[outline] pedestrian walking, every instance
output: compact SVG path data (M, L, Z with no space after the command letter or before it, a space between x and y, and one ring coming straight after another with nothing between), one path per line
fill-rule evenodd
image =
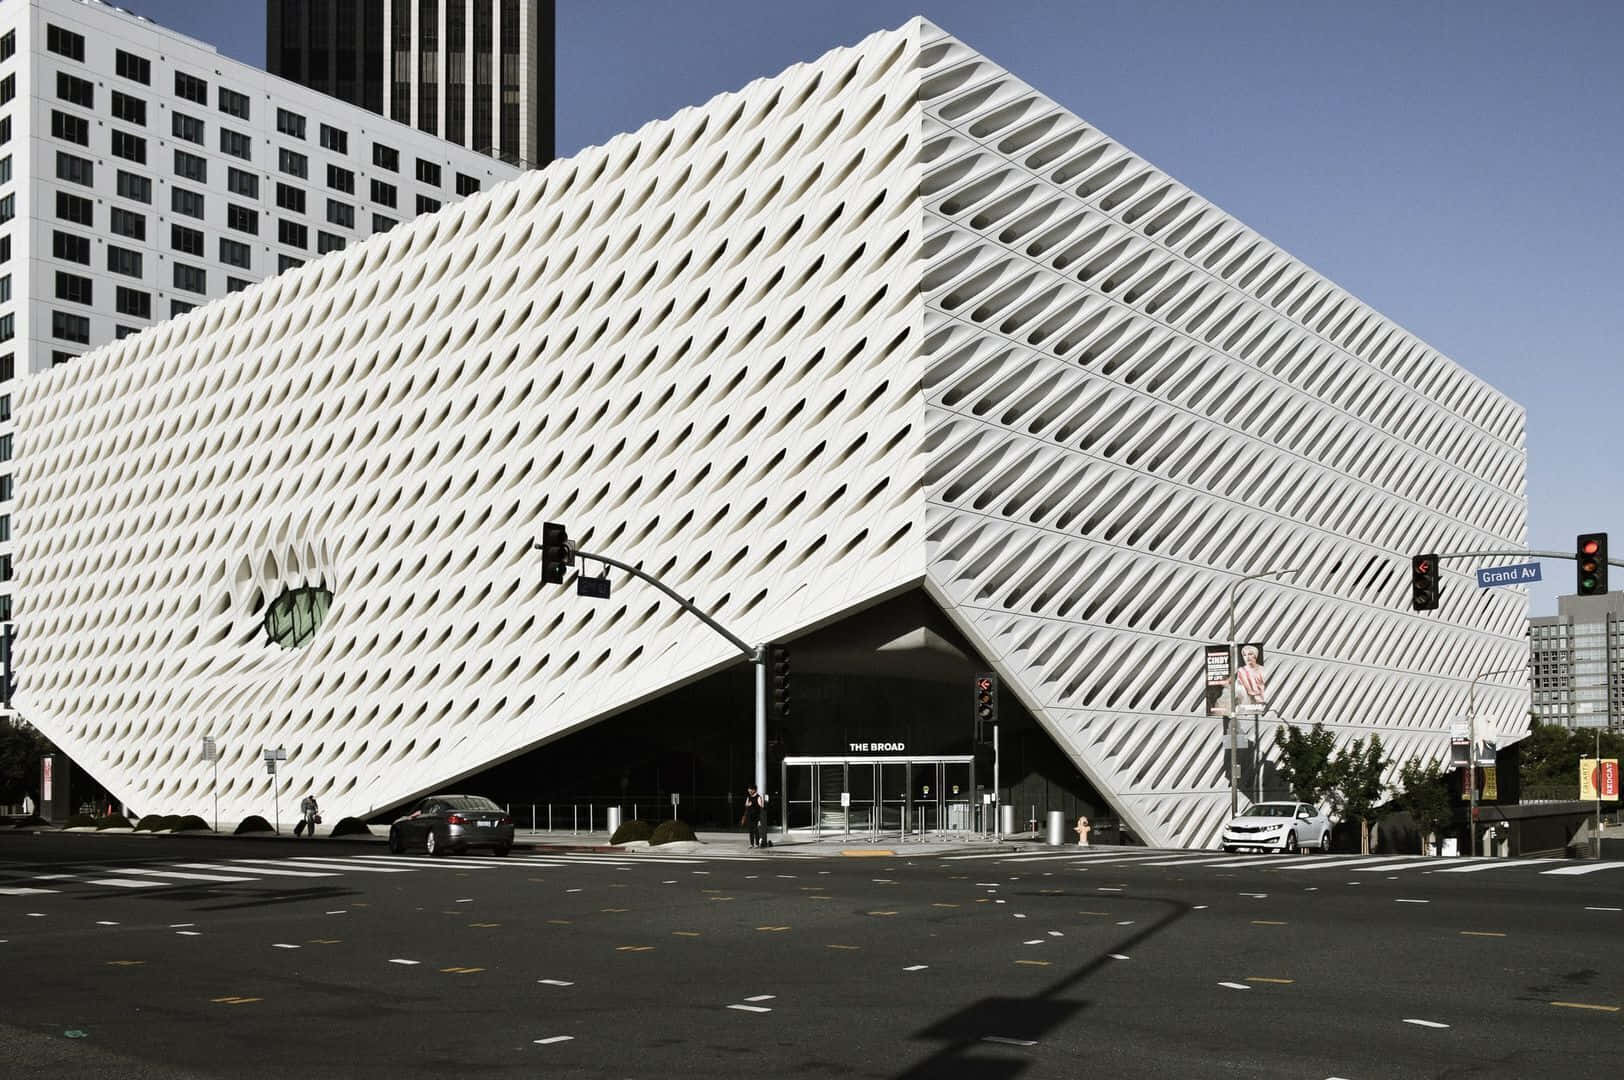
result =
M321 822L317 801L312 792L304 798L300 805L301 820L295 825L295 837L299 837L303 833L313 837L315 826Z
M751 848L766 846L766 835L764 810L767 800L766 794L758 792L757 786L752 784L747 789L744 801L744 814L740 822L749 826L750 844Z

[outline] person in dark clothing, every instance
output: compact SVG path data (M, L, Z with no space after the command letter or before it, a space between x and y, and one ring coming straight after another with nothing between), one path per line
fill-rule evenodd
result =
M751 847L766 846L766 834L764 810L766 803L766 796L759 792L755 785L749 785L744 802L744 815L740 822L749 826Z
M313 837L315 832L315 826L321 822L317 801L312 793L306 796L300 807L300 819L295 827L294 834L296 838L302 833L309 837Z

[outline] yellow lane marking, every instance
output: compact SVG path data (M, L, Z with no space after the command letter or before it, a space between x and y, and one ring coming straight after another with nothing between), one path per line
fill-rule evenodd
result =
M469 974L481 972L485 970L483 967L448 967L440 969L441 973L464 974Z
M342 939L309 939L306 943L317 944L333 944L340 943Z
M758 931L763 932L781 932L790 930L790 926L786 925L764 925L754 928Z
M855 951L860 950L860 946L841 944L830 944L825 947L836 950Z
M137 960L116 960L107 962L109 966L137 966L144 965L145 961Z
M984 903L991 903L990 899L986 898L978 898L975 902L979 904Z
M625 908L605 908L599 910L603 913L623 913L629 910Z
M1560 1001L1552 1001L1551 1006L1610 1012L1620 1012L1620 1006L1603 1005Z
M357 908L362 908L367 907L370 905L365 902L354 902L350 904L350 907Z
M1080 911L1076 914L1090 916L1105 916L1111 914L1107 912L1097 911Z
M1265 920L1252 920L1252 925L1267 926L1280 926L1287 925L1285 921Z
M875 916L893 916L897 914L897 912L893 910L877 910L867 912L868 915Z
M705 888L701 889L701 893L715 894L723 892L723 890L716 888Z
M888 849L847 849L840 852L841 856L850 857L895 857L895 852Z
M698 937L702 935L698 932L684 931L674 931L673 936L694 937Z
M956 903L948 903L938 902L930 904L932 907L941 908L957 908L962 906Z
M1287 985L1294 983L1295 980L1284 978L1260 977L1255 976L1251 977L1246 977L1245 982Z
M735 897L727 896L712 896L707 899L714 901L732 901Z
M951 875L949 879L952 880L968 880L968 875Z
M1038 960L1017 960L1013 962L1018 965L1039 966L1050 966L1050 962Z
M1058 889L1041 889L1039 891L1040 895L1063 895L1065 890Z
M805 898L806 899L814 901L821 901L832 900L832 896L824 895L812 895Z
M475 928L490 928L499 927L501 924L493 922L477 922L469 924L470 927Z
M1507 935L1502 932L1489 932L1467 931L1460 931L1461 936L1475 936L1503 938Z
M537 877L527 878L528 881L538 883L545 882L546 879Z
M263 999L259 997L226 996L211 999L212 1002L233 1005L240 1005L262 1001Z
M565 919L548 919L547 922L551 924L562 925L570 925L573 921Z
M625 945L616 947L616 951L633 952L652 951L656 947L643 945Z

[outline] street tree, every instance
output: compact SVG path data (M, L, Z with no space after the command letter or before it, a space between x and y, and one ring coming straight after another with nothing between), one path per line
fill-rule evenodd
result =
M1280 754L1279 773L1291 790L1296 800L1318 806L1323 804L1334 786L1334 777L1332 772L1335 737L1319 722L1306 732L1292 724L1284 723L1277 741Z
M1438 840L1454 818L1447 779L1439 773L1436 760L1416 755L1402 765L1399 776L1401 789L1394 801L1396 807L1409 813L1422 833L1424 845L1429 853L1436 853Z
M1331 766L1334 787L1331 796L1333 807L1339 819L1358 821L1360 828L1360 849L1362 853L1369 853L1369 827L1383 790L1382 777L1388 764L1379 735L1372 734L1368 741L1358 738L1338 753Z
M26 794L37 794L39 759L42 754L50 751L51 745L39 731L24 722L0 719L0 804L10 805L22 802Z

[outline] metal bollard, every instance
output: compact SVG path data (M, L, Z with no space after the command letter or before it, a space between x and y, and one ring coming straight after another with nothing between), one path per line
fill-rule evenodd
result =
M579 809L577 805L572 804L573 823L572 834L579 835Z

